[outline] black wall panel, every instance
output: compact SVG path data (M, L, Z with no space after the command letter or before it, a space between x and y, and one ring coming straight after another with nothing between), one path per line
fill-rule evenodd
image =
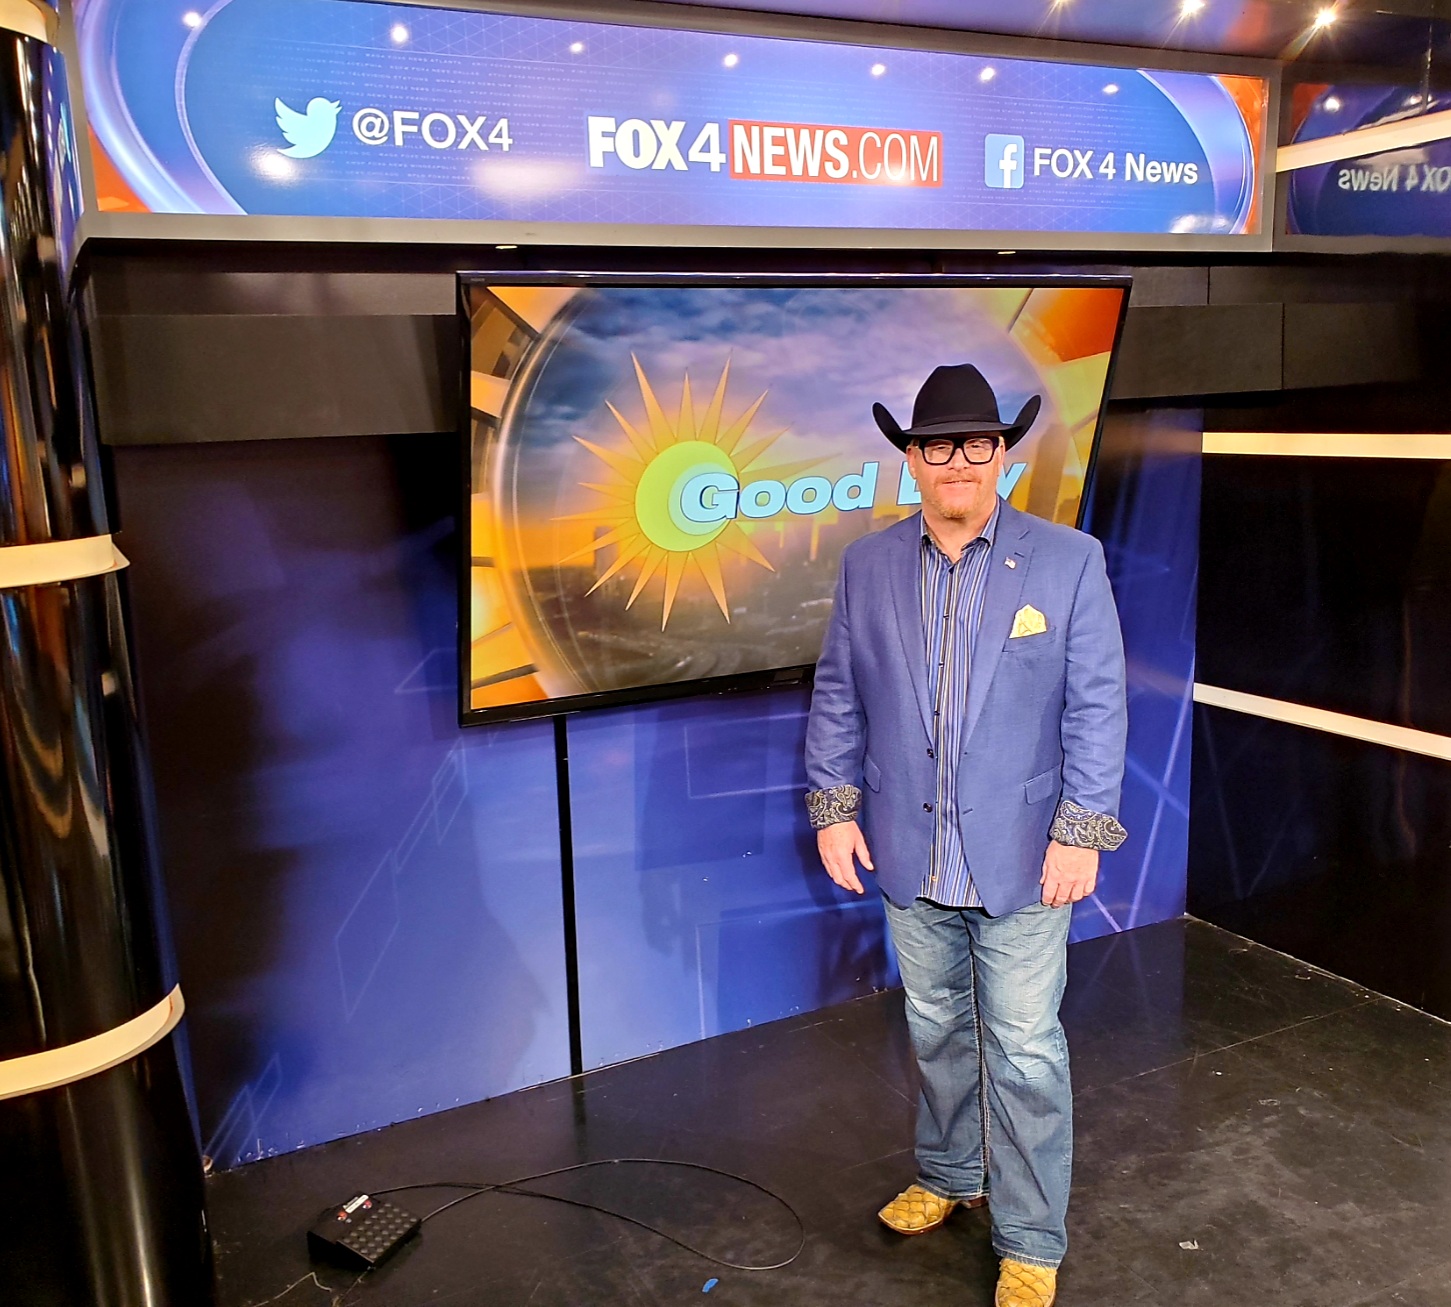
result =
M454 321L455 273L489 267L860 272L1132 272L1135 282L1111 398L1122 400L1275 394L1287 388L1330 387L1332 393L1420 376L1436 353L1435 297L1451 300L1451 282L1432 260L1265 261L1226 267L1174 261L1133 267L1067 256L1004 259L968 252L701 250L277 247L92 247L87 258L103 440L120 445L239 439L235 413L246 411L248 438L407 434L456 429L458 351Z
M106 440L113 445L180 443L330 436L413 434L447 431L455 428L461 348L454 315L257 315L237 314L139 314L100 318L93 335L99 413Z
M1447 736L1451 728L1451 461L1390 458L1214 456L1204 458L1197 679L1202 683ZM1191 913L1438 1014L1451 1017L1451 761L1200 704L1195 716L1188 905Z
M1125 324L1121 354L1114 377L1113 398L1144 398L1278 390L1282 383L1283 306L1278 303L1195 307L1149 307L1130 311Z
M1443 1017L1451 1018L1451 762L1328 734L1200 704L1195 715L1188 912Z
M1389 381L1414 381L1420 373L1419 316L1412 304L1374 303L1284 303L1283 344L1283 389L1290 390L1348 386Z
M1197 680L1217 686L1451 736L1451 462L1415 459L1209 456L1204 463Z

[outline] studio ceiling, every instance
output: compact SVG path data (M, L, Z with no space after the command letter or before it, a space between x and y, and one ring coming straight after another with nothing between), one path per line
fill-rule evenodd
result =
M1451 0L1379 0L1375 3L1330 3L1324 0L874 0L716 0L709 8L759 11L1147 48L1273 58L1295 63L1412 70L1425 65L1429 49L1441 63L1447 40Z

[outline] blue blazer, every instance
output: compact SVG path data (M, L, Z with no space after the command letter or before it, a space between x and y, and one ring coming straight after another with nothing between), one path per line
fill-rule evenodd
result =
M1039 902L1042 865L1060 799L1117 818L1126 742L1125 666L1120 629L1100 542L1082 532L1020 512L1003 502L988 567L983 612L969 677L963 751L958 773L958 809L965 855L984 907L994 916ZM806 740L806 773L812 790L862 786L862 825L881 888L891 901L904 906L917 898L928 863L934 816L928 809L936 787L920 593L922 517L918 514L851 544L842 557L834 604L816 673ZM1016 614L1028 604L1045 616L1046 631L1011 638Z

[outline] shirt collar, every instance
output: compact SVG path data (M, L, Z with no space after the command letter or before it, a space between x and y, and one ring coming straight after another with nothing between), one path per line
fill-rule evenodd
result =
M979 540L986 540L990 551L995 542L995 533L999 522L1002 499L996 496L993 510L986 524L978 536L965 547L964 552ZM925 516L919 513L922 532L922 540L924 547L929 545L946 556L932 534L926 522Z

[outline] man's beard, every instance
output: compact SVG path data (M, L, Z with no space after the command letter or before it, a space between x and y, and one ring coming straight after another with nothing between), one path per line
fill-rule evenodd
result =
M956 500L949 502L934 489L924 492L923 498L931 507L938 516L947 521L957 522L966 520L980 510L981 504L969 504ZM946 483L957 484L976 485L971 482Z

